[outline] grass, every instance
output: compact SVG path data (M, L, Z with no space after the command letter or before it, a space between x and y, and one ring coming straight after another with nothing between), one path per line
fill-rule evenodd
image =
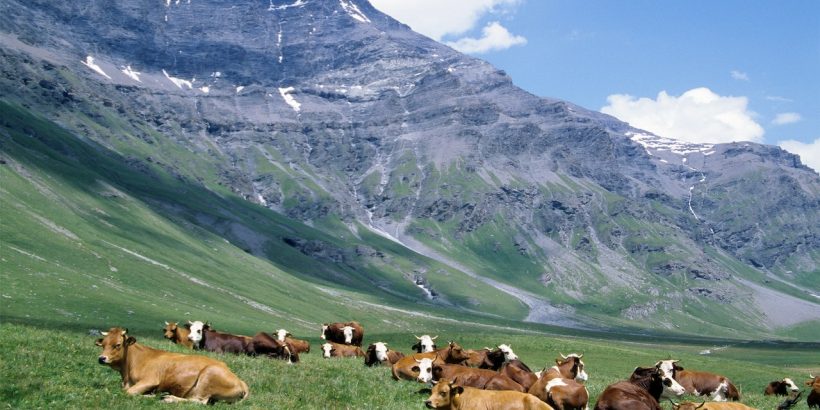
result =
M583 352L590 379L587 383L592 405L607 385L628 376L636 365L647 366L661 359L672 357L681 359L684 367L717 372L729 376L742 391L744 403L756 408L771 409L781 400L763 396L761 391L769 381L783 377L791 377L801 383L808 373L820 371L820 358L815 354L817 345L793 346L786 350L781 346L731 346L707 356L697 354L702 346L673 343L637 343L565 336L476 332L462 331L441 333L439 340L456 339L464 346L474 348L508 342L523 360L536 370L552 362L560 353ZM165 408L155 397L129 397L120 388L120 377L112 370L95 362L101 350L94 345L95 336L79 329L45 328L7 323L0 324L0 375L4 381L0 387L0 406L8 408L92 408L101 407L130 409ZM366 368L361 359L322 359L317 352L318 338L307 337L313 344L312 353L303 355L301 363L292 366L277 360L197 352L225 361L236 374L249 384L251 397L231 408L332 409L422 409L427 395L418 391L425 386L416 383L392 380L388 367ZM129 331L139 342L152 347L186 353L186 351L161 338L159 327L151 331ZM409 353L409 346L415 339L408 333L372 333L364 342L385 340L394 348ZM173 408L200 408L195 405L182 404ZM803 401L796 409L808 408Z

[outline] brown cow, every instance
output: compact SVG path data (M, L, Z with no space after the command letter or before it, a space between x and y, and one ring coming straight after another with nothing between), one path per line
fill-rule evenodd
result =
M165 322L165 327L163 328L164 336L175 344L179 344L188 348L193 349L193 342L188 339L188 336L190 332L187 327L179 327L176 322Z
M433 387L431 397L424 403L428 408L446 410L471 410L475 409L486 410L553 410L550 406L530 394L513 391L494 391L477 389L469 387L464 387L447 379L442 379Z
M583 354L577 355L579 354L572 353L566 356L559 353L563 359L555 359L556 365L551 368L557 369L559 373L563 378L572 379L578 382L583 383L588 379L588 375L585 370L585 365L582 360Z
M773 381L768 384L764 391L764 395L771 395L786 396L794 392L799 391L799 387L789 378L784 378L778 381Z
M393 350L387 348L387 343L381 342L377 342L368 346L366 351L364 364L368 366L381 365L390 365L394 364L404 357L403 353Z
M678 403L672 402L672 409L675 410L743 410L757 410L741 403L713 402L703 402L701 403L685 402Z
M212 330L210 324L199 321L188 322L190 331L189 338L193 343L195 349L204 350L219 353L226 353L247 354L253 351L250 345L252 338L247 336L237 335L219 332Z
M467 349L464 351L468 354L468 359L463 362L463 364L470 367L489 368L491 367L492 363L490 363L487 357L491 350L492 349L486 348L481 349Z
M135 338L127 335L127 329L115 327L101 334L105 337L96 341L96 345L104 348L98 359L100 364L107 365L119 372L122 378L122 385L128 394L170 393L162 399L167 402L190 401L206 404L221 400L231 402L242 400L249 395L248 386L232 372L223 362L203 356L174 353L151 348L137 343Z
M298 352L294 352L291 347L287 342L283 342L264 332L259 332L254 336L249 344L247 353L250 355L264 355L271 358L286 360L291 364L296 363L300 361Z
M533 384L538 380L538 378L525 363L518 359L515 359L508 362L504 363L499 371L499 373L503 374L515 381L523 387L524 391L528 391Z
M528 392L551 405L554 409L565 410L571 409L578 410L584 410L588 408L589 394L585 386L572 379L563 377L557 365L544 371L536 382L529 388Z
M610 385L601 393L595 406L595 410L661 410L658 400L666 388L670 388L674 391L683 394L684 390L673 378L664 375L661 370L656 367L645 368L637 367L628 381L621 381Z
M361 346L364 333L363 327L356 321L342 323L338 322L334 323L326 323L322 325L322 329L321 338L327 341L342 344Z
M820 407L820 376L814 376L810 374L811 379L805 383L807 386L811 386L811 391L807 398L807 404L809 408L816 408Z
M330 342L326 342L321 346L322 350L322 355L324 358L339 357L362 357L366 355L359 346L341 344Z
M731 400L736 401L740 400L740 396L739 392L729 379L724 376L712 373L699 371L687 371L676 363L680 360L664 360L656 363L656 367L660 369L665 375L673 378L685 388L687 393L693 394L699 396L704 396L711 395L712 401L724 401ZM667 391L663 396L668 396Z
M434 364L431 359L423 359L418 363L419 371L419 381L425 383L436 380L446 379L451 380L460 385L466 387L470 387L487 390L510 390L525 393L526 389L512 379L505 375L488 369L481 369L468 367L461 365L452 364L448 365Z
M310 353L310 343L306 340L297 339L293 337L291 333L284 329L278 329L276 332L276 337L278 341L286 342L289 346L292 352L300 354L303 353Z
M426 358L433 360L437 363L458 364L464 363L469 357L464 349L458 343L450 341L448 346L437 350L434 352L422 353L418 353L402 358L392 366L391 370L394 380L417 380L419 374L418 372L417 361Z

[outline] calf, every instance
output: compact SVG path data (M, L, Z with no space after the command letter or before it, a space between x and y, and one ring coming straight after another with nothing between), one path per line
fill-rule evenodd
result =
M428 335L424 335L420 337L414 335L418 341L410 347L418 353L423 353L432 352L436 350L436 346L434 342L439 336L431 337Z
M393 365L391 370L394 380L416 380L419 375L417 365L417 360L421 360L427 358L439 363L458 364L464 363L469 357L464 349L458 343L450 341L447 347L439 349L435 352L423 353L418 353L402 358Z
M584 410L588 408L589 394L585 386L572 379L563 377L563 376L556 366L545 370L535 383L527 391L557 409L562 410L574 409L575 410Z
M321 338L330 342L352 345L361 346L364 333L363 327L356 321L342 323L338 322L334 323L326 323L322 325L322 329Z
M433 380L438 380L445 379L452 380L458 384L465 387L470 387L488 390L511 390L521 392L527 392L524 388L506 375L487 369L480 369L457 365L452 364L448 365L434 364L431 359L424 359L419 362L420 373L418 381L427 383Z
M811 391L807 398L807 404L809 408L816 408L820 407L820 376L814 376L810 374L811 379L805 383L807 386L811 386Z
M469 387L465 387L447 379L440 379L433 389L430 397L425 402L426 407L433 409L452 410L470 410L474 409L489 410L553 410L550 406L530 394L513 391L496 391L482 390Z
M656 367L660 369L666 376L671 376L685 388L687 393L693 394L699 396L707 396L711 395L713 401L740 400L740 395L736 387L732 384L730 380L724 376L708 372L694 371L687 371L676 363L680 360L664 360L656 363Z
M740 403L714 402L703 402L699 404L691 402L686 402L678 403L672 402L672 409L675 410L755 410L755 409Z
M192 341L195 349L204 350L219 353L226 353L247 354L252 352L252 348L249 346L252 340L250 337L219 332L212 330L210 324L198 321L188 322L190 331L188 338Z
M388 349L387 343L377 342L368 346L368 348L365 353L365 360L364 364L368 366L381 365L393 365L405 356L403 353L393 350Z
M222 362L208 357L167 352L138 344L135 338L127 335L127 330L115 327L106 332L102 332L103 338L97 340L95 345L103 347L103 351L98 359L99 364L107 365L119 372L122 378L122 385L128 394L170 393L162 399L167 402L190 401L205 404L221 400L231 402L240 401L249 395L248 385L240 379Z
M251 355L263 355L274 358L286 360L291 364L296 363L300 361L298 352L294 352L288 343L279 340L264 332L259 332L252 338L248 348L247 353Z
M179 344L188 348L193 349L193 342L188 339L188 336L190 332L188 328L184 327L179 327L176 322L165 322L165 327L163 327L164 337L169 340L176 344Z
M799 390L798 386L789 378L784 378L778 381L773 381L768 384L764 391L764 395L771 395L786 396L794 392L798 392Z
M362 357L366 355L359 346L355 346L335 343L331 342L328 342L321 345L323 358L342 357Z
M657 367L645 368L638 367L634 370L632 375L628 381L621 381L610 385L601 393L595 406L595 410L661 410L658 399L666 388L672 389L680 394L684 394L684 389L673 378L666 376Z

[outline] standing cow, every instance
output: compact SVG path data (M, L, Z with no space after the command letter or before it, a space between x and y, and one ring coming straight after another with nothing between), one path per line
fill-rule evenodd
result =
M811 391L807 398L807 404L809 408L820 408L820 376L814 376L810 374L811 379L804 384L811 387Z
M190 401L205 404L221 400L230 402L239 401L247 397L249 393L248 385L237 377L223 362L204 356L179 354L151 348L137 343L135 338L127 335L127 329L115 327L106 332L102 332L103 338L97 340L96 345L104 348L98 359L99 364L107 365L121 374L122 385L128 394L170 393L162 399L167 402Z
M323 323L320 337L325 340L336 343L359 346L361 347L364 334L363 327L356 321L342 323L338 322L334 323Z

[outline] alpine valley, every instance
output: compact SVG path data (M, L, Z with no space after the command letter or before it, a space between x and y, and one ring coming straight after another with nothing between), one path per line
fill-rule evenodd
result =
M820 175L779 147L743 142L709 145L683 143L634 128L612 117L564 101L535 96L517 87L503 71L416 33L362 0L89 0L85 1L5 0L0 5L0 191L2 320L98 328L123 318L151 330L164 318L254 323L289 320L308 331L324 321L353 318L386 331L406 331L414 321L473 323L514 328L555 326L594 331L750 339L819 340L820 329Z

